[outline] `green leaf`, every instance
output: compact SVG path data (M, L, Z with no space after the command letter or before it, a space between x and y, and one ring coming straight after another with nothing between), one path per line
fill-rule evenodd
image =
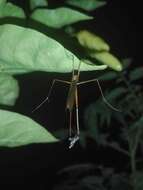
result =
M143 78L143 67L138 67L140 68L137 68L133 70L130 72L129 77L131 81L135 81L139 79Z
M31 10L36 9L34 8L41 7L48 6L48 0L30 0L30 6Z
M50 27L56 28L60 28L64 26L72 24L80 21L92 19L92 17L86 15L75 10L69 8L63 7L59 7L61 8L51 9L37 9L32 13L31 18L44 24Z
M108 52L98 52L96 53L90 53L90 55L91 57L96 59L102 63L109 66L111 68L116 71L122 71L123 68L121 62L114 56L110 53Z
M84 114L84 121L87 131L88 129L87 133L88 133L87 135L92 138L96 140L98 143L99 139L99 133L98 128L97 117L95 109L92 103L85 111Z
M23 115L17 113L1 110L0 111L0 146L13 147L14 147L31 144L32 143L48 143L57 142L58 140L53 136L45 129L37 123L35 122L31 119Z
M116 72L111 71L109 72L108 72L102 75L97 79L102 80L106 80L104 81L116 79L118 76Z
M17 98L19 94L19 88L16 78L15 80L12 76L4 74L0 74L0 104L5 105L10 105L10 106L14 105Z
M95 0L67 0L67 4L81 8L87 11L91 11L97 8L105 5L107 3L105 1Z
M101 98L102 97L99 97L95 104L96 105L92 104L94 105L94 110L97 116L98 120L98 126L103 126L105 123L108 127L110 125L111 121L112 114L111 110L108 105L105 104Z
M77 57L66 49L59 43L51 38L48 37L41 33L31 29L13 25L6 24L0 26L0 43L2 48L0 48L0 72L5 73L12 73L17 74L30 72L34 71L38 71L57 72L62 73L71 72L73 69L73 61L74 63L74 68L77 69L79 65L80 61ZM106 69L106 65L95 66L86 64L83 61L80 68L81 71L100 70Z
M85 30L80 30L82 31L79 31L76 35L77 38L81 46L82 46L90 50L99 51L109 51L110 49L109 45L100 37L90 32Z
M12 17L25 18L25 14L23 10L19 7L15 5L14 5L11 3L4 3L0 4L0 18L8 17Z
M127 92L127 89L123 87L118 87L114 89L109 91L107 95L106 96L107 99L109 100L113 100L118 98L122 95Z
M143 134L143 116L139 118L136 122L131 125L128 131L129 142L130 144L130 148L132 152L132 154L135 154L137 147L141 137Z
M0 2L0 6L6 3L7 0L1 0Z
M135 187L135 190L142 190L143 188L143 171L137 171L135 177L134 175L135 181L134 179L135 183L135 185L134 183Z

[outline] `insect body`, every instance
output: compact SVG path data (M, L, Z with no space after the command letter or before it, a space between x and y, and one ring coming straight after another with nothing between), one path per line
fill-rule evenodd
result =
M59 82L64 83L70 85L67 98L66 107L66 108L69 112L69 139L70 145L69 143L69 148L72 148L74 145L79 139L80 132L79 127L79 123L78 106L78 86L81 85L88 83L95 82L97 82L98 86L102 96L103 101L112 109L116 111L120 111L119 110L113 107L106 99L103 94L101 86L98 80L99 79L93 79L85 81L79 82L80 68L81 63L80 63L77 72L73 67L72 77L71 81L60 80L58 79L54 79L50 88L48 95L41 104L38 105L33 111L37 110L40 107L47 101L49 100L50 95L52 91L53 85L54 87L55 82ZM73 111L74 107L76 111L76 133L75 131L73 135L72 133L72 117Z
M66 109L69 110L70 117L69 122L69 139L70 143L69 148L72 148L74 145L79 139L79 132L80 134L79 127L79 123L78 106L78 91L77 87L79 79L79 69L77 74L76 75L74 70L73 69L72 79L71 81L69 90L67 98ZM76 109L76 133L72 138L72 116L74 105Z

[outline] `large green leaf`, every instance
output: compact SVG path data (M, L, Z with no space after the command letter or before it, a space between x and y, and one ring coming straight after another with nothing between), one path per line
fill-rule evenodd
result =
M105 1L95 0L67 0L67 4L81 8L87 11L91 11L106 4L106 2Z
M90 53L90 55L91 57L96 59L102 63L107 65L111 68L116 71L122 71L123 68L121 63L115 56L108 52L97 52L93 53Z
M31 10L36 9L34 8L46 6L48 5L48 0L30 0L30 6Z
M0 5L0 18L7 17L12 17L25 18L25 14L23 10L19 7L15 5L14 5L11 3L2 2Z
M51 9L37 9L32 13L31 18L44 24L50 27L56 28L60 28L64 26L72 24L83 20L88 20L93 18L91 17L86 15L75 10L69 8L63 7L59 7L61 8Z
M5 105L14 105L19 93L19 89L18 85L17 80L12 77L12 76L4 74L0 74L0 104Z
M31 29L18 26L14 25L7 24L0 26L0 44L2 48L0 48L0 72L5 73L16 73L14 74L36 71L59 72L65 73L67 72L71 72L73 68L73 60L74 62L74 68L77 69L79 64L80 60L56 41L48 37L41 33ZM95 66L82 63L81 66L81 71L92 70L102 70L106 68L106 65Z
M93 50L96 51L109 51L110 48L108 44L100 37L90 32L85 30L83 30L79 31L76 35L76 36L80 44L81 45L86 48L93 51Z
M34 143L50 143L58 141L56 138L45 129L37 123L35 122L31 119L27 117L17 113L1 110L0 111L0 146L15 147L29 144Z

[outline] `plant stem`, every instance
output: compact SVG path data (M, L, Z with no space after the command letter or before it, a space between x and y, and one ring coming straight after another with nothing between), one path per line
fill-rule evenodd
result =
M120 147L115 147L114 145L110 144L108 144L108 146L124 154L129 157L130 157L130 153L129 152L125 150Z

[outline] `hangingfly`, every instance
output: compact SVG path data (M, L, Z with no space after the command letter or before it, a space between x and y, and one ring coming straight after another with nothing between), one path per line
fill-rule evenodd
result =
M74 70L74 65L73 68L71 81L60 80L58 79L54 79L51 86L47 97L33 110L33 112L43 105L45 102L49 100L50 95L52 91L53 85L56 83L54 82L59 82L64 83L70 85L67 98L66 107L66 108L69 112L69 139L68 137L69 143L69 148L70 150L79 139L80 133L79 126L79 122L78 101L78 86L81 85L88 83L95 82L97 82L97 84L101 93L102 98L105 103L112 109L116 111L120 111L112 106L106 99L103 94L103 92L100 84L98 80L99 79L93 79L85 81L79 82L80 70L80 68L81 62L80 62L78 67L78 71ZM72 116L74 107L76 110L76 130L73 134L72 127Z

